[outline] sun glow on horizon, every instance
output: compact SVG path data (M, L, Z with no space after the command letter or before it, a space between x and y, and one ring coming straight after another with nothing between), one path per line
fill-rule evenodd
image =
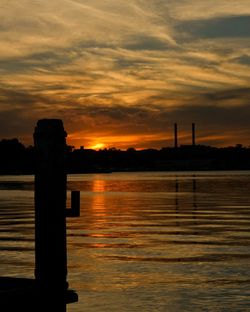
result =
M159 148L173 145L173 123L178 122L179 144L191 144L190 129L192 121L198 123L197 142L218 146L233 145L239 143L249 146L250 128L249 124L250 104L250 49L249 40L250 0L235 1L231 0L209 1L190 0L152 1L140 0L78 1L1 1L1 5L0 56L1 67L0 86L0 119L1 139L18 137L26 146L33 145L32 133L37 120L61 118L68 134L67 140L70 147L99 150L116 148L123 150L133 147L137 149Z
M96 150L105 148L107 146L103 143L97 143L95 144L90 146L90 149L92 149Z
M95 133L92 132L92 138L88 132L76 132L68 135L68 144L77 149L83 147L87 149L99 150L108 149L113 149L126 150L130 148L133 148L137 150L150 149L150 148L159 149L166 147L172 147L174 144L174 136L172 127L168 127L165 132L148 133L144 134L143 133L125 134L120 133L112 134L112 133L101 135L101 132ZM216 131L209 131L203 127L198 125L196 133L196 138L197 144L216 146L232 146L238 143L248 145L245 143L248 139L247 133L234 131L226 134L221 134ZM185 145L192 144L192 134L189 126L188 130L186 125L183 125L178 132L178 137L179 145ZM230 138L234 138L233 142ZM238 138L242 138L239 142Z

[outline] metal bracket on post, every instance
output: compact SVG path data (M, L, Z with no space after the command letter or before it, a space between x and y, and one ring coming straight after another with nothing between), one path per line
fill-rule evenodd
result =
M71 208L67 209L66 210L66 217L79 217L80 215L80 191L71 191Z

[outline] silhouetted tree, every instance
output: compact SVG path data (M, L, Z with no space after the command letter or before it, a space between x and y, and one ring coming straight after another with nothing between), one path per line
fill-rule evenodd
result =
M167 147L159 150L155 149L151 149L137 150L131 147L124 151L113 147L102 149L98 151L84 148L76 149L67 145L67 162L68 172L73 173L105 172L118 171L160 171L164 170L168 171L179 170L237 170L250 169L250 147L244 147L241 143L234 146L219 148L202 145L183 145L177 148ZM19 174L34 173L35 165L35 151L33 146L24 147L17 139L12 139L8 140L4 139L0 141L0 174Z

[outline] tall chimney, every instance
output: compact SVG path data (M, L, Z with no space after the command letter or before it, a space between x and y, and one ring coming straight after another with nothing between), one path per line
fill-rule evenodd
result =
M195 146L196 145L195 140L195 123L192 123L192 145Z
M174 126L174 147L177 148L178 148L178 136L177 123L175 123Z

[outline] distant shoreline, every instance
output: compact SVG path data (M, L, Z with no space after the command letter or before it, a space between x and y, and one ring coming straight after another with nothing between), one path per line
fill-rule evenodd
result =
M179 171L197 171L250 170L250 147L245 147L240 144L233 146L219 148L215 147L200 145L184 145L177 147L167 147L160 149L153 149L137 150L131 147L125 151L114 148L97 150L87 149L83 147L79 149L75 149L69 146L65 152L66 170L68 174L79 174L123 172L164 171L168 172ZM0 175L21 175L34 174L36 167L36 151L34 147L26 147L16 139L11 140L4 140L0 141Z
M151 173L163 172L167 173L180 172L226 172L230 171L233 172L244 172L249 171L250 173L250 168L242 169L231 169L227 168L229 169L199 169L191 170L193 169L179 170L146 170L148 169L142 170L123 170L105 171L99 170L101 171L96 171L76 172L66 172L67 175L90 174L102 174L123 173L148 173L153 172ZM6 173L0 173L0 176L30 176L35 175L35 171L34 173L23 173L10 172Z

